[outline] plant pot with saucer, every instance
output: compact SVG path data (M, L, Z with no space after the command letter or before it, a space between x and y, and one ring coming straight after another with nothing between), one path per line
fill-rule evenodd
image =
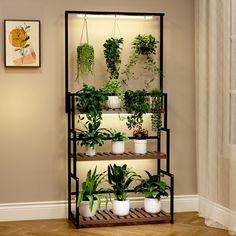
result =
M147 144L148 130L144 128L140 127L139 127L135 129L134 128L133 135L135 139L134 140L134 152L137 154L145 154L147 151Z

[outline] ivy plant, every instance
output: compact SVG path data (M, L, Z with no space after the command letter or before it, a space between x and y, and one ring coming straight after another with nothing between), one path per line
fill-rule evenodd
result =
M129 130L130 129L131 130L133 128L141 127L143 122L143 114L147 112L149 108L149 106L145 98L146 97L146 93L145 90L139 90L131 91L133 90L128 90L125 92L124 99L124 107L128 114L127 120L126 124Z
M119 72L121 61L121 54L123 42L123 38L116 38L112 37L108 39L107 39L103 45L104 47L104 54L106 62L107 68L107 70L110 74L109 78L112 79L118 79L119 77Z
M151 110L152 114L151 116L152 126L152 130L156 132L157 132L157 137L159 138L161 134L162 124L162 117L161 115L162 105L161 101L162 93L160 89L154 89L150 91L151 101Z

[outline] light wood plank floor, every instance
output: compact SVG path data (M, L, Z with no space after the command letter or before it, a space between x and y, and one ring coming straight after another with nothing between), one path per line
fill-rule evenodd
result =
M66 220L48 220L28 221L6 222L0 222L0 236L93 236L160 236L224 236L228 235L226 231L218 229L210 228L204 225L204 220L196 215L198 213L175 213L175 224L158 224L146 225L124 226L106 227L81 229L77 230Z

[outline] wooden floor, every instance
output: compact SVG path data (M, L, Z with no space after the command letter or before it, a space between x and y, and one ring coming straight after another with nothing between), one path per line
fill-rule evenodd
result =
M77 230L66 220L51 220L29 221L7 222L0 222L0 236L224 236L228 235L226 231L218 229L210 228L204 225L204 220L196 215L198 213L175 213L175 224L161 224L143 225L127 226L105 227L81 229Z

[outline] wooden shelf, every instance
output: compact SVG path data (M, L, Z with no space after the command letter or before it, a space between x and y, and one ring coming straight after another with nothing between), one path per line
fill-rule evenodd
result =
M143 208L133 208L131 209L130 210L129 215L121 217L119 216L114 215L111 210L102 210L104 211L99 210L94 217L85 217L79 216L79 223L80 227L92 227L102 226L123 225L141 224L162 223L166 223L170 222L170 215L162 211L156 214L152 214L145 212Z
M123 154L114 154L106 152L102 153L98 153L94 156L87 156L86 154L82 153L78 153L77 156L76 160L79 161L96 161L115 160L129 160L148 159L164 159L166 158L166 154L160 152L154 151L149 151L145 154L136 154L132 152L126 152Z

